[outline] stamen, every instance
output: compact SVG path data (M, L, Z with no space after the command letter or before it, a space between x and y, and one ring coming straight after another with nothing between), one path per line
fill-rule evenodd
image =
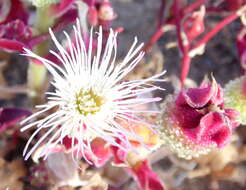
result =
M97 112L99 112L101 107L104 102L104 99L96 94L92 89L88 89L90 90L79 90L81 91L77 94L76 95L76 102L75 100L76 109L79 113L86 116L89 114L94 114Z

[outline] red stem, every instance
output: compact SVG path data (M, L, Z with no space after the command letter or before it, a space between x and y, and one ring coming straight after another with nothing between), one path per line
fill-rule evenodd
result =
M165 5L165 0L159 0L161 1L161 5L159 10L158 17L157 28L155 32L151 37L150 39L143 48L143 51L148 52L151 48L159 39L163 34L164 32L163 26L164 22L164 13L165 7L166 3Z
M184 86L184 82L188 74L190 67L190 63L191 59L188 53L189 53L189 50L190 46L187 40L187 44L184 44L184 42L182 38L181 32L181 20L180 9L178 0L175 0L174 2L175 20L176 29L176 33L178 40L178 46L182 54L182 59L181 57L182 64L180 76L181 85L182 89Z
M213 29L204 36L195 46L192 50L193 50L205 44L212 38L222 29L227 25L231 23L233 21L237 19L240 15L235 12L233 13L224 19Z
M164 31L163 27L162 27L158 29L152 36L147 44L143 47L143 51L148 52L151 48L159 39L162 35L163 35Z
M166 5L166 3L165 5L166 0L159 0L161 1L161 5L159 10L158 17L157 30L161 28L164 21L164 13Z
M178 44L180 49L183 54L184 50L184 47L182 38L181 33L181 23L180 25L181 16L179 10L180 8L179 7L178 0L174 0L174 4L175 18L176 32L178 40Z
M188 52L188 48L189 47L185 48L184 56L182 58L182 66L180 76L181 85L182 89L184 87L184 83L187 76L189 72L190 68L191 59L189 55L188 54L189 50Z

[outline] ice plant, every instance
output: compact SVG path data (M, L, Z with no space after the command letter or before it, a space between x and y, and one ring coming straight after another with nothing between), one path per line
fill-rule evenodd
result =
M229 142L233 129L239 124L235 120L239 113L236 110L224 108L224 101L222 88L221 88L214 79L212 83L204 82L197 88L184 89L176 95L170 95L166 100L162 106L163 110L159 121L161 126L160 129L162 134L162 138L165 144L173 151L183 158L190 159L193 157L197 157L202 154L205 154L214 148L222 148Z
M231 108L237 110L240 114L238 118L240 123L244 125L246 124L246 77L244 76L243 76L230 81L225 87L225 107L227 108Z
M77 22L77 26L73 27L75 35L75 41L73 43L66 32L65 33L69 46L69 54L60 44L51 30L50 31L51 37L59 51L59 54L53 51L49 51L63 63L63 68L54 63L35 54L29 50L25 49L27 56L41 61L53 76L53 80L52 84L55 88L55 92L48 92L48 103L36 107L42 109L25 120L21 124L29 123L20 130L24 131L33 127L38 127L28 141L24 150L25 159L28 159L37 147L47 139L47 141L42 151L47 156L49 153L49 147L63 142L63 139L67 137L71 138L71 145L77 156L81 155L85 158L88 153L93 154L91 142L98 137L104 140L107 144L115 146L125 150L133 147L127 138L136 139L143 144L142 139L131 129L124 128L118 121L129 121L139 123L145 123L138 114L153 113L157 111L151 110L136 110L134 107L152 102L160 101L160 97L154 98L138 98L141 95L160 88L147 83L157 81L164 81L158 77L163 76L164 72L146 79L129 81L123 81L124 77L135 67L142 58L144 53L140 51L144 44L142 44L136 47L137 41L136 37L124 60L116 64L116 58L117 44L116 40L117 34L111 30L105 47L102 47L102 28L99 29L97 41L97 50L94 56L92 50L93 32L91 29L89 45L88 49L86 49L81 32L79 22ZM41 130L47 130L32 148L28 152L28 147L33 139ZM34 118L53 109L55 111L51 114L34 122L30 122ZM154 126L150 124L148 125L151 130ZM116 139L120 139L121 143L117 143Z

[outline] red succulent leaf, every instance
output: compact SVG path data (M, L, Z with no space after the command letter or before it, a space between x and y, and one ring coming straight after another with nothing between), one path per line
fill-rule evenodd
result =
M224 100L223 95L223 90L219 84L216 84L215 91L214 95L211 97L211 104L218 105L222 105Z
M7 108L0 108L0 132L2 132L4 131L16 123L20 120L27 116L31 114L32 113L28 111L23 109L18 108L14 108L11 107Z
M146 160L142 160L144 161L140 161L133 167L128 169L128 170L133 177L134 177L137 182L140 189L143 190L164 190L164 187L159 176L152 170L148 161Z
M211 103L209 104L219 105L223 103L223 93L222 88L219 86L213 78L213 82L211 83L207 83L209 82L205 81L197 88L190 88L186 90L181 91L176 101L176 104L179 106L185 105L189 106L193 108L198 108L196 109L202 108L208 104Z
M103 139L97 138L91 142L91 148L94 155L92 157L90 154L86 154L87 159L91 160L96 167L100 167L104 165L111 157L112 156L110 148Z
M126 161L127 156L127 152L120 148L116 146L111 146L111 148L110 146L111 150L114 160L114 164L117 165L121 165L125 163ZM120 139L116 139L116 143L123 144L120 141Z
M177 121L182 128L194 128L198 126L201 118L202 118L203 114L192 108L187 106L176 106L175 110L174 111L174 115L172 115L176 118L173 120Z
M211 99L215 93L216 88L215 85L211 84L208 85L204 87L194 88L190 88L182 92L183 97L188 105L193 108L201 108L205 106Z
M90 145L91 145L92 153L88 152L84 155L85 154L79 154L79 156L84 157L85 155L85 159L87 159L91 161L96 167L100 167L104 165L112 156L111 150L109 146L107 146L105 141L103 139L97 138L93 140ZM64 139L63 137L62 144L65 146L66 150L70 150L72 147L72 139L67 136ZM74 144L76 145L78 142L75 138ZM77 151L76 149L75 152Z
M232 132L232 129L230 125L230 122L228 122L229 118L228 118L224 115L218 112L210 112L203 117L201 118L200 123L195 129L185 129L186 136L190 138L193 141L199 144L203 145L207 145L215 143L219 148L220 148L227 144L227 143Z
M23 51L23 47L27 46L23 43L18 41L13 40L3 39L0 38L0 49L3 49L4 51L11 52L17 52L15 51L21 52Z

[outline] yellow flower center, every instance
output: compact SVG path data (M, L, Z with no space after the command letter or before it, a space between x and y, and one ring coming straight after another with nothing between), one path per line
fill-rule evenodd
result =
M81 114L86 116L89 114L95 114L95 113L100 111L101 106L104 102L103 98L99 96L91 89L85 91L83 90L82 90L77 94L76 95L76 103L75 101L76 106L76 110Z

